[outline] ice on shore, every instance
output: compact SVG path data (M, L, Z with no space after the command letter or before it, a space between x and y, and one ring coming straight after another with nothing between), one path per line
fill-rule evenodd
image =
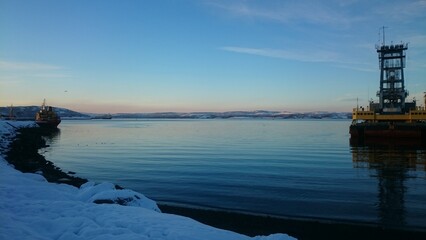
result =
M92 182L87 183L78 188L64 184L48 183L42 175L20 172L16 170L4 160L4 156L0 155L0 239L14 239L18 240L33 239L52 239L65 240L69 239L130 240L134 239L179 240L211 239L218 240L243 240L247 239L266 240L274 240L295 239L284 234L276 234L251 238L240 234L207 226L189 218L170 214L161 213L155 202L147 198L142 194L127 189L117 190L112 183L96 184ZM4 150L15 133L15 127L27 126L31 123L10 122L0 121L0 147ZM109 202L122 201L126 204L95 204L100 201Z

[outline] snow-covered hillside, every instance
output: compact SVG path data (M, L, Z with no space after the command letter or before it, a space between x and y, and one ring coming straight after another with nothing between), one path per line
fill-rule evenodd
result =
M153 118L184 119L213 119L217 118L221 119L234 118L266 118L289 119L351 119L351 113L347 112L329 112L325 111L309 112L299 112L275 111L257 110L259 111L240 111L218 112L165 112L143 113L119 113L108 115L114 118ZM81 113L67 109L54 107L55 111L64 119L70 118L73 119L88 119L92 117L98 117L104 115L102 114ZM41 108L37 106L21 106L19 107L13 107L14 115L19 119L33 119L37 111ZM0 107L0 115L5 116L9 116L10 107Z
M343 112L304 112L306 113L291 112L267 111L262 110L258 111L242 111L220 112L197 112L185 113L173 112L151 113L120 113L111 115L115 118L165 118L188 119L213 119L220 118L218 119L237 118L265 118L288 119L347 119L351 118L351 113Z
M13 115L18 119L33 119L35 118L35 114L40 110L40 106L16 106L12 108L13 110ZM89 118L91 117L86 114L84 114L64 108L58 108L54 107L55 112L57 112L60 117L65 118ZM0 115L5 117L9 116L10 111L10 107L0 107Z

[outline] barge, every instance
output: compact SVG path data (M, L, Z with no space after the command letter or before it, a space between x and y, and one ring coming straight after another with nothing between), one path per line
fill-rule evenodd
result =
M387 45L383 42L382 46L376 46L379 60L380 74L380 87L377 93L378 102L370 101L367 108L357 106L352 112L352 123L349 129L351 139L351 143L357 143L371 141L387 142L396 140L400 142L413 143L426 143L426 91L424 97L424 106L418 106L415 98L411 102L405 101L409 94L405 88L404 75L404 70L406 63L406 57L405 52L408 48L408 44Z

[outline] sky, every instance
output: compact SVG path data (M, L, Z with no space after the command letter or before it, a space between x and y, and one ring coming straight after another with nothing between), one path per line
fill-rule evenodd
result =
M371 99L375 99L379 84L378 60L375 46L382 44L383 38L380 28L385 25L385 40L387 44L404 42L409 44L405 74L406 87L410 94L408 100L417 99L419 104L423 104L423 93L426 89L426 0L345 0L318 1L314 0L162 0L88 1L40 0L36 1L0 0L0 106L40 105L46 98L47 104L83 112L98 113L139 112L178 112L256 110L295 111L351 111L358 101L361 105Z

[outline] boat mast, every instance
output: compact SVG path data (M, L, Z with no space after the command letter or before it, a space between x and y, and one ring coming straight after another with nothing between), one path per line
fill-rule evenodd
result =
M384 26L382 26L381 29L383 34L382 37L383 37L382 46L386 45L385 44L385 28L388 28Z
M424 92L424 107L426 110L426 92Z
M46 101L44 98L43 103L41 107L41 110L45 110L46 106Z
M10 120L14 120L15 119L13 107L13 105L12 103L9 109L9 118Z

